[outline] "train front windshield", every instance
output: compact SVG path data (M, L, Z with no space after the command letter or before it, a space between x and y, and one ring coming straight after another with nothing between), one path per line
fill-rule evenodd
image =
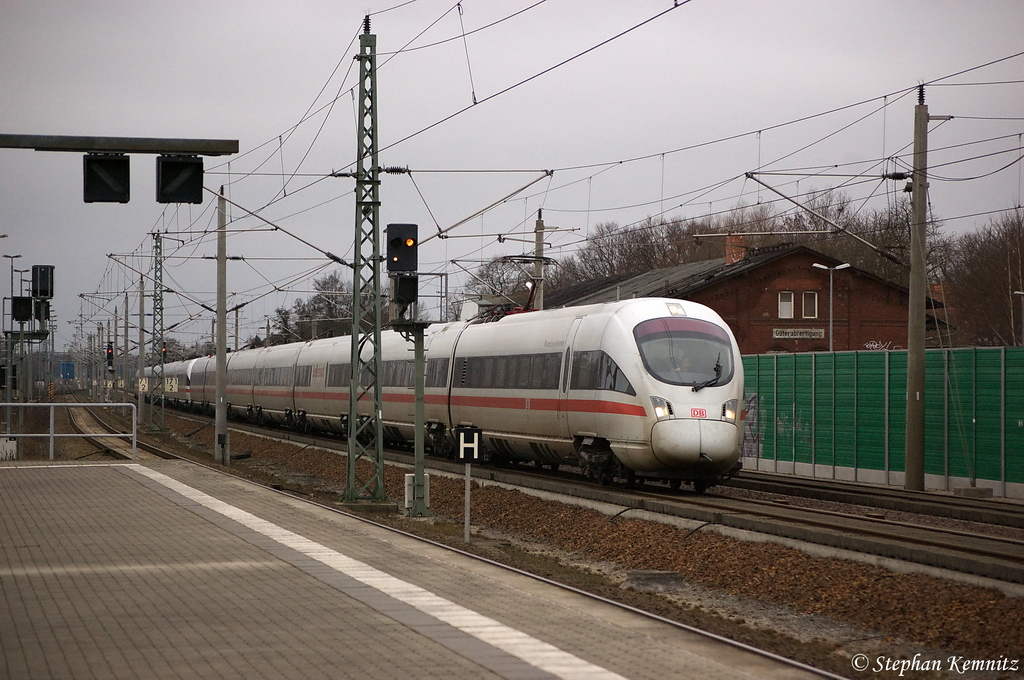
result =
M671 317L648 320L639 324L634 328L634 335L644 364L649 373L660 381L674 385L688 385L696 388L728 383L732 378L734 369L731 340L725 330L714 324L703 320L680 317Z

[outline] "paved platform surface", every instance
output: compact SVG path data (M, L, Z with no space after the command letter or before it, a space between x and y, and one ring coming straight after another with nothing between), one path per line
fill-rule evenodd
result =
M545 584L188 463L162 461L142 464L0 464L0 677L15 680L133 678L188 679L436 678L447 680L490 678L667 679L804 678L811 673Z

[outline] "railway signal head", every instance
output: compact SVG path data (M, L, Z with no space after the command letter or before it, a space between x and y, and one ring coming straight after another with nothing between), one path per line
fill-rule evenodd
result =
M128 203L130 199L130 159L126 154L94 153L84 155L83 164L84 191L83 196L85 202L107 202Z
M156 199L158 203L182 203L201 204L203 200L203 181L204 173L203 158L196 156L181 156L163 155L157 157L157 176Z
M414 224L388 224L387 229L387 271L392 272L415 272L418 267L418 258L417 254L418 244L417 232L419 227Z

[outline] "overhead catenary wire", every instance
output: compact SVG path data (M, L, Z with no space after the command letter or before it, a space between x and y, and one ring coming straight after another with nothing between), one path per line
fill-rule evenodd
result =
M679 0L673 6L574 55L479 100L473 104L462 108L420 129L378 149L378 152L383 152L416 137L465 113L478 105L495 99L572 62L632 32L656 20L690 2L692 0Z
M405 6L406 5L410 3L402 3L386 10L382 10L382 12L385 11L390 11L390 10ZM601 171L603 172L618 166L608 166ZM288 173L282 172L282 176L286 175ZM275 226L274 228L275 230L279 229L279 227ZM296 176L295 172L290 176ZM434 220L436 226L438 220ZM663 156L665 152L660 152ZM283 165L283 155L282 157L282 167ZM769 128L762 128L762 130L767 129ZM548 208L549 210L553 210L552 208ZM665 213L663 209L662 214ZM272 153L270 157L274 156L273 155ZM291 155L291 153L289 157L293 157ZM589 178L587 178L587 181L589 181ZM962 73L966 72L965 70L964 72L960 72ZM289 198L290 196L290 191L289 193ZM588 216L589 214L589 209L588 211ZM585 181L583 180L578 180L581 181ZM426 204L426 201L423 202ZM672 152L668 152L666 153L670 153ZM592 179L593 175L591 175ZM429 208L428 206L428 210L429 212ZM853 176L856 177L856 175ZM279 147L280 149L280 144ZM821 175L824 176L826 175Z
M981 65L983 66L973 67L969 69L966 69L950 76L945 76L946 78L951 77L953 77L953 75L960 75L971 71L984 66L985 65ZM904 94L908 93L914 89L915 88L908 88L908 89L894 93L897 94ZM829 112L825 112L822 114L815 114L818 115L824 115L824 113L828 113L843 109L844 108L849 108L847 107L841 107L841 109L833 109L833 110ZM803 117L805 118L797 119L797 121L791 121L790 123L794 122L798 122L802 120L805 120L809 117ZM540 75L541 75L547 71L542 71L542 72L536 75L531 77L531 79ZM761 132L766 129L772 129L770 128L762 128L757 132ZM642 157L636 157L636 159L646 158L651 156L644 156ZM1012 57L1017 55L1012 55L1008 57L1004 59L1014 58ZM458 2L457 4L452 7L459 8ZM660 152L661 154L668 153L673 153L671 152ZM583 166L572 166L576 168L581 167L585 167ZM529 79L525 80L520 82L528 82ZM883 101L883 105L889 102ZM408 139L410 137L407 137L402 140L399 141L404 141L404 139ZM580 56L586 52L577 55L578 56ZM993 63L997 63L995 62L989 62L989 64ZM621 34L618 35L623 35L625 32ZM890 96L891 95L886 95L886 97ZM689 148L694 148L692 147L686 147ZM1000 61L1002 60L996 60L998 61L996 62ZM442 121L444 120L440 121L438 122L444 122ZM564 63L568 63L566 62L561 62ZM632 160L636 160L634 159L629 159ZM501 93L496 93L499 94ZM495 96L497 95L492 95ZM870 101L872 100L867 100ZM425 198L424 201L425 203ZM435 222L436 224L436 219Z
M231 200L218 194L208 187L204 187L204 189L213 193L232 205L244 211L251 216L256 218L264 222L275 230L279 231L319 252L329 259L344 266L351 268L352 265L334 254L321 248L289 231L271 221Z

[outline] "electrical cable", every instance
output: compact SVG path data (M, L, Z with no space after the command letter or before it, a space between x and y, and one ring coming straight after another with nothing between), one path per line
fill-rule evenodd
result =
M458 110L432 123L421 129L380 148L377 152L382 152L405 142L447 122L466 112L480 104L490 101L524 85L580 58L658 19L672 11L692 1L693 0L678 0L673 6L629 28L537 73L481 99L476 103Z
M463 9L460 1L457 5L460 25L465 52L467 65L471 88L471 96L473 104L477 104L477 99L475 90L468 46L468 42L463 21Z
M493 22L467 32L463 31L460 36L455 36L437 42L415 47L409 47L408 45L415 40L408 42L406 46L395 52L378 52L378 56L383 55L394 55L411 52L434 47L458 40L465 37L482 31L509 20L532 9L546 2L548 0L540 0L532 5L504 17ZM422 31L416 36L417 38L435 24L431 24L426 30Z

